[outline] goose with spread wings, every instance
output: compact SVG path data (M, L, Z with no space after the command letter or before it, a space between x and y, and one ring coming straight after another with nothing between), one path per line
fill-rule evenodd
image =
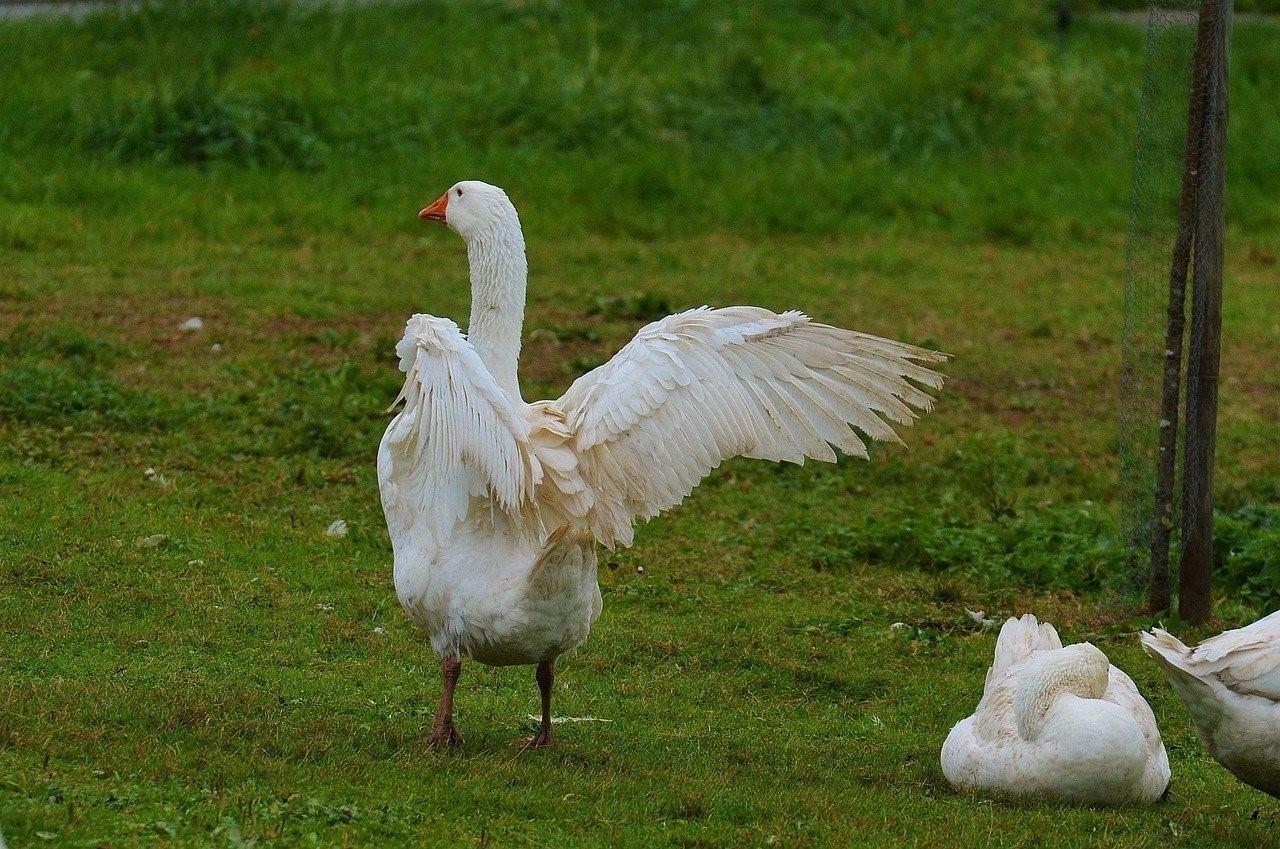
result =
M400 409L385 431L378 453L378 480L392 543L396 592L409 617L426 630L441 661L444 688L427 742L454 746L462 741L453 721L453 697L464 657L489 665L534 665L542 701L541 725L528 746L552 743L551 695L556 659L583 643L603 604L596 579L596 546L631 545L634 525L678 504L722 461L738 456L799 463L809 458L835 462L837 451L866 458L865 438L898 441L893 425L907 425L933 402L925 390L941 388L943 376L925 366L947 359L935 351L812 322L805 314L742 306L691 309L648 324L609 362L577 379L559 400L525 403L516 380L528 270L517 211L501 188L464 180L420 212L419 218L444 222L466 242L472 290L471 320L466 335L448 318L413 315L396 349L405 378Z

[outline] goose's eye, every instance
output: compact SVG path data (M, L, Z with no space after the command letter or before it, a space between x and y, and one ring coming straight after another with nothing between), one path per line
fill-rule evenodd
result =
M461 188L457 188L459 189L456 189L456 194L458 197L462 197L463 192Z

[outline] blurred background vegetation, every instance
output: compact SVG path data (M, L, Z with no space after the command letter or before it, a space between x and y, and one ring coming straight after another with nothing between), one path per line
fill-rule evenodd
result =
M1089 238L1122 226L1128 195L1143 43L1132 22L1093 20L1060 43L1043 0L842 3L514 2L465 4L430 2L353 11L342 5L233 1L145 4L137 14L95 16L78 26L34 22L0 31L0 75L22 83L0 89L0 144L16 155L0 166L0 190L13 205L43 203L57 189L31 172L29 155L208 168L286 169L322 175L277 181L320 198L338 190L377 210L399 201L400 180L429 172L488 173L496 183L520 182L528 193L560 198L554 216L562 229L642 236L701 228L828 233L893 222L1019 242L1057 236ZM1243 30L1235 43L1231 219L1240 226L1274 226L1279 180L1270 152L1280 146L1278 123L1259 119L1277 99L1270 34ZM97 187L100 202L111 204L110 185Z

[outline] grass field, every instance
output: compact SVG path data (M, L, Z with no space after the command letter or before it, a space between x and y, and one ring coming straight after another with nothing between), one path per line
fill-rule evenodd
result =
M432 3L311 10L273 3L162 4L138 15L0 24L0 826L10 846L1050 846L1187 847L1270 845L1280 814L1275 802L1239 784L1203 753L1183 708L1139 649L1115 527L1116 392L1127 215L1144 33L1086 17L1062 47L1042 3L722 4ZM414 220L417 209L464 176L505 185L521 212L530 249L531 285L522 378L527 399L557 393L667 308L748 302L952 351L948 387L902 448L876 447L870 461L786 468L732 461L668 516L640 529L635 548L601 557L605 614L558 678L556 713L607 721L562 726L557 748L522 754L512 746L538 705L531 671L465 666L457 705L466 748L441 754L421 744L439 690L435 658L396 603L372 457L399 382L391 346L412 311L466 317L465 252L455 235ZM1003 616L1030 610L1056 623L1068 641L1093 640L1136 680L1158 715L1175 774L1168 799L1151 807L1100 811L959 797L944 784L936 758L947 729L976 705L995 641L962 608ZM1280 27L1249 22L1236 30L1219 492L1226 544L1215 623L1189 637L1246 621L1280 599L1280 323L1280 119L1274 66ZM351 526L345 539L323 533L339 517Z

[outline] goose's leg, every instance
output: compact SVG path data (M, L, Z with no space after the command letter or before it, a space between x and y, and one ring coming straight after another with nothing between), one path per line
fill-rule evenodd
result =
M454 694L461 669L461 662L459 657L447 657L442 660L441 668L443 683L443 688L432 728L427 737L427 743L433 747L444 746L457 746L463 743L462 737L455 727L452 719Z
M555 668L555 660L540 662L537 666L535 676L540 690L542 711L542 717L538 733L528 741L527 746L534 748L549 746L553 744L551 702Z

